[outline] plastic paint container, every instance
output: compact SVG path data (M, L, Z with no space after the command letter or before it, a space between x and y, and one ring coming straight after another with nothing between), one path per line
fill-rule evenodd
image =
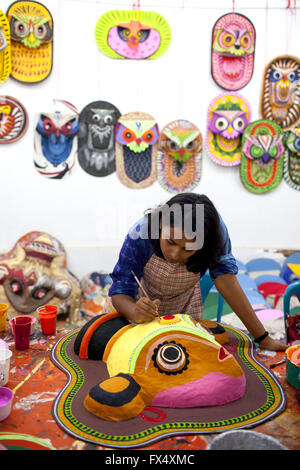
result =
M12 355L12 351L9 349L0 349L0 386L5 386L7 383L9 378L10 364L10 359Z
M298 377L300 373L300 344L296 344L298 345L291 346L287 348L286 353L287 360L286 363L286 374L287 380L290 384L291 385L297 388L298 388Z
M5 331L6 329L7 311L9 306L6 304L0 304L0 331Z
M54 305L45 305L43 306L38 308L37 311L39 316L42 332L45 334L52 334L56 332L56 323L58 307Z
M31 326L30 335L32 335L35 331L35 326L37 322L37 320L34 316L30 315L24 315L21 317L29 318L31 321ZM14 317L9 320L9 324L11 328L12 333L14 334L13 329L13 325L14 319L17 317ZM19 316L20 318L20 315Z
M0 421L2 421L8 417L11 411L12 403L14 395L12 391L9 388L5 387L0 387Z

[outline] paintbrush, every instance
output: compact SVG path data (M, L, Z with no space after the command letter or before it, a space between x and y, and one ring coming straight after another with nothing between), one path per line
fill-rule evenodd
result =
M131 271L132 274L137 283L146 297L150 300L151 300L149 296L145 290L137 277L133 271ZM156 306L156 313L159 318L161 318L159 314L158 313L158 306Z

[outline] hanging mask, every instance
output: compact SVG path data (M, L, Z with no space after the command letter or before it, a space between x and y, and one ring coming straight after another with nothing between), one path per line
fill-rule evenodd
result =
M152 59L160 56L168 49L171 39L171 30L166 20L160 15L154 12L134 10L130 11L112 10L101 16L97 22L95 30L95 36L97 45L102 52L108 56L114 58L141 59L151 58Z
M120 180L125 186L136 189L148 187L156 181L156 167L158 140L159 134L158 126L154 118L148 114L140 112L131 112L120 117L116 126L116 171Z
M7 16L10 22L11 36L12 66L11 76L18 81L28 83L35 83L40 82L47 78L51 71L52 67L52 62L53 48L52 44L53 38L53 20L51 15L47 8L38 2L28 1L17 1L10 6L7 12Z
M242 88L247 85L253 75L255 43L255 30L253 25L250 20L241 14L233 13L229 13L219 18L214 26L212 36L212 60L211 64L212 70L212 76L215 82L222 88L234 91Z
M22 137L26 131L28 126L28 118L27 113L25 109L18 100L9 96L0 96L0 144L7 143L11 143L16 141Z
M10 28L8 19L0 9L0 85L6 81L9 76L11 72L11 47L10 32Z
M115 149L114 145L115 139L115 128L117 121L121 114L119 110L113 105L104 101L96 101L87 105L81 112L79 116L78 156L79 163L83 170L91 175L100 177L107 176L115 171Z
M75 164L75 160L77 148L77 139L78 127L77 114L63 114L59 111L52 113L42 113L39 115L35 131L34 148L35 146L35 155L34 164L38 172L42 175L52 179L61 179L71 172Z
M158 162L157 171L157 178L160 185L167 191L174 193L186 191L190 191L198 185L201 176L202 158L202 138L200 130L193 124L186 120L176 120L164 127L160 133L159 140Z
M285 134L285 142L284 163L283 176L286 182L294 189L300 191L300 123L296 127L292 128L287 132Z
M268 120L257 120L249 125L245 130L242 140L242 154L240 170L240 176L243 184L249 191L260 194L266 193L271 191L277 187L281 181L283 172L283 154L284 150L283 143L283 130L275 123Z
M300 59L288 56L281 56L271 61L268 65L265 70L263 82L263 88L261 96L260 112L263 119L269 119L277 123L284 130L294 127L300 121Z
M249 103L240 95L236 93L226 93L216 97L212 102L209 107L207 119L207 130L206 149L207 153L215 163L225 166L234 166L240 164L241 156L241 144L243 132L251 120L251 112Z

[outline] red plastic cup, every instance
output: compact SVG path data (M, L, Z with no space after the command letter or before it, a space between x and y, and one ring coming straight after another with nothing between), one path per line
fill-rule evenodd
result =
M45 334L52 334L56 332L56 323L58 307L54 305L46 305L39 307L37 310L39 316L42 332Z
M31 323L31 319L24 316L19 316L21 317L15 317L13 320L13 326L14 336L15 348L19 350L25 350L29 348L30 340Z

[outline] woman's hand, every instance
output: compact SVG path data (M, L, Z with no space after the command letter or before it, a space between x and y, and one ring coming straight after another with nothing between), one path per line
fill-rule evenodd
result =
M284 351L288 346L284 343L278 340L276 340L272 338L269 336L267 336L264 340L259 343L259 348L273 351Z
M157 314L157 310L160 304L160 300L157 300L159 299L153 301L146 297L142 297L135 303L134 316L132 317L132 321L139 323L149 322L153 320Z

